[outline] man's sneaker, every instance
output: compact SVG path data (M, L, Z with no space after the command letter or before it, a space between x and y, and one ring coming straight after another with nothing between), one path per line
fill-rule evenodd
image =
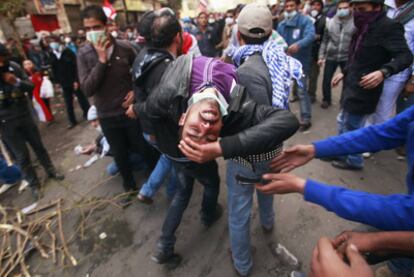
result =
M361 167L359 167L351 165L344 161L333 161L331 164L333 167L344 170L349 170L358 171L364 169Z
M29 187L30 184L29 183L27 180L22 180L18 189L19 194L20 193L24 191L27 187Z
M131 205L135 197L131 194L121 198L118 202L119 205L124 209Z
M329 108L330 105L331 107L331 103L324 101L323 101L321 105L321 108L325 109Z
M300 126L299 131L301 132L305 132L309 130L311 128L312 124L309 122L305 123L301 123Z
M48 173L48 178L54 179L58 181L61 181L65 179L65 176L62 174L56 171L52 171Z
M215 214L213 218L209 220L204 219L204 217L203 216L201 220L203 225L207 228L211 227L214 223L220 219L223 214L223 207L218 203L216 207L216 209Z
M138 201L144 204L148 205L152 205L154 201L153 200L152 198L146 196L139 193L137 196Z
M41 196L40 188L37 186L32 186L31 188L31 192L33 200L36 202L40 200Z
M174 253L170 253L168 254L160 250L158 250L151 256L151 260L159 264L169 264L167 265L171 268L175 268L181 263L182 259L182 257L178 254Z
M0 194L4 193L5 192L17 184L3 184L0 188Z
M273 233L274 225L273 225L270 227L266 227L262 225L262 229L264 234L268 235Z

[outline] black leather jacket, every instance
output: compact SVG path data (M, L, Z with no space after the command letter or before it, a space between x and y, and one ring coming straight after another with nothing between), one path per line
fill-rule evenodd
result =
M270 151L290 137L297 131L299 124L297 119L291 112L264 105L259 105L249 98L244 86L236 85L232 92L228 110L229 114L223 118L223 125L220 142L224 158L228 158L258 154ZM187 109L187 102L189 98L189 90L193 55L186 55L180 57L169 65L165 72L159 85L149 96L146 102L142 103L138 108L139 114L145 114L155 122L154 127L156 139L161 152L175 158L184 157L177 147L180 140L178 122L180 117Z

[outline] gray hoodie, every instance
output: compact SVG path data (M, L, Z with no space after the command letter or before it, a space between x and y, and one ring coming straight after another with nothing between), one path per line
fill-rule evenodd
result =
M354 25L353 18L352 16L342 19L336 15L332 19L328 20L327 19L324 36L320 47L319 54L319 59L335 61L339 62L348 60L348 56L350 44L354 33L356 29Z

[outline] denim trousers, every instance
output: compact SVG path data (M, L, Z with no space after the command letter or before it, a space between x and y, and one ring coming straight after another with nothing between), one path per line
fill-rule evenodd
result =
M384 81L384 85L382 93L376 109L375 113L372 114L367 118L366 127L372 125L381 124L395 116L396 112L397 101L399 96L403 90L405 86L406 82L404 81L395 81L391 79L387 79Z
M309 78L309 87L308 92L310 96L311 99L316 99L316 94L318 82L318 80L320 72L320 67L317 62L319 62L316 60L312 60L311 64L311 68Z
M253 265L252 260L250 240L250 221L253 204L253 197L255 190L254 185L241 184L235 179L236 175L240 175L249 178L255 178L260 177L264 174L269 172L268 162L253 163L254 171L230 159L227 164L227 173L228 203L228 218L230 242L234 265L237 271L243 275L247 275L250 271ZM275 215L273 208L273 195L265 195L257 191L256 193L258 202L261 225L269 230L273 226Z
M171 203L162 227L162 233L158 243L158 248L166 254L170 254L174 252L174 247L176 240L175 233L182 219L183 214L189 203L192 193L195 180L199 181L204 187L203 198L201 206L201 220L206 223L209 223L213 221L216 214L217 203L219 193L220 181L217 162L214 160L203 164L198 164L191 162L180 163L180 162L173 161L173 165L176 171L176 175L178 180L177 185L177 190Z
M129 158L129 160L131 164L133 170L144 170L148 167L147 166L143 157L138 153L130 153ZM119 168L116 163L115 161L112 161L107 167L106 169L109 175L113 176L119 173Z
M356 130L364 127L366 121L367 115L363 115L350 113L343 110L337 115L337 120L338 134L340 135L344 133ZM352 166L362 168L364 164L362 154L353 154L342 157L345 162Z
M174 168L171 161L165 154L161 154L161 155L156 165L148 179L141 188L139 192L140 194L150 198L153 198L166 179L169 178L166 188L167 196L170 199L172 199L176 191L177 183L178 182ZM149 134L144 133L143 135L145 140L152 146L157 150L156 142L152 141Z
M309 123L311 120L311 104L310 97L307 91L308 76L303 76L301 79L302 87L298 86L297 87L297 93L299 100L300 108L300 112L302 123Z

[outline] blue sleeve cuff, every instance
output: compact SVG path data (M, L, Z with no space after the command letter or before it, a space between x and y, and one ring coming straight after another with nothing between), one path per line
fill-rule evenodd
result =
M331 156L330 149L331 146L327 143L326 144L326 140L319 140L321 141L312 142L315 148L315 158L320 158L327 157Z
M329 204L331 192L333 190L337 188L334 186L329 186L322 183L320 183L311 179L307 179L305 186L304 194L304 198L306 201L314 203L324 207L329 210L330 204Z

